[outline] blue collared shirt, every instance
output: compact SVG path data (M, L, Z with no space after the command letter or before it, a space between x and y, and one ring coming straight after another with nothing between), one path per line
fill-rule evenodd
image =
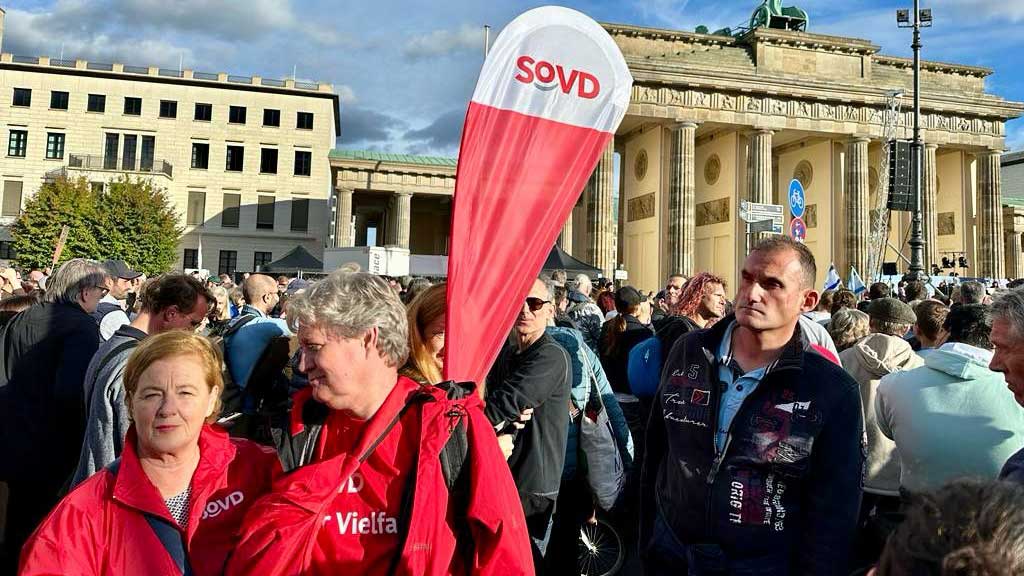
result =
M745 373L734 358L731 346L731 338L737 322L733 321L727 328L724 334L717 354L718 366L718 375L722 388L715 441L716 450L720 452L724 450L730 426L746 397L750 395L757 387L764 376L774 364L774 362Z

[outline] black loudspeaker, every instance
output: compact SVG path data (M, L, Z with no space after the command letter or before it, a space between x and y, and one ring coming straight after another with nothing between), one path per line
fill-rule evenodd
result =
M915 157L912 142L901 140L894 140L889 142L888 150L889 160L889 192L887 208L893 211L916 211L917 202L914 184Z
M882 275L898 275L897 262L884 262L882 265Z

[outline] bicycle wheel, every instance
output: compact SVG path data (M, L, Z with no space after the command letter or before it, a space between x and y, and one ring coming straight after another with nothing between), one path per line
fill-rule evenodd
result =
M625 558L625 551L622 539L615 529L604 520L598 519L595 524L584 523L581 527L578 543L578 564L580 576L611 576L617 573L622 566Z

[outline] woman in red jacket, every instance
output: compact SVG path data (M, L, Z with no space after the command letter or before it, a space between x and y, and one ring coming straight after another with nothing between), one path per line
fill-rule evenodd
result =
M82 483L59 503L24 546L19 574L25 576L47 574L76 575L125 574L171 575L192 574L197 576L222 574L228 556L235 546L237 531L249 506L268 490L281 468L275 452L245 440L231 439L222 431L209 425L218 415L223 386L220 355L209 341L195 333L172 331L147 338L132 354L125 369L124 382L128 407L133 421L120 459Z

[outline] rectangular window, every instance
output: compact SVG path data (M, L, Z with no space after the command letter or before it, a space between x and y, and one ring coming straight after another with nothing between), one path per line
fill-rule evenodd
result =
M16 251L15 253L13 242L9 241L0 241L0 259L13 260L17 258Z
M10 130L9 137L9 141L8 156L17 157L25 157L27 150L27 140L28 132L25 130Z
M161 100L160 103L160 107L159 116L162 118L176 118L177 112L177 101Z
M119 144L119 134L115 133L107 133L105 138L104 157L104 169L113 170L117 168L117 160Z
M23 182L9 180L4 182L2 206L0 209L0 215L7 217L15 217L19 216L21 209Z
M191 167L194 169L208 169L209 165L209 143L204 143L192 142L192 152Z
M244 163L244 147L228 145L226 153L226 166L225 170L230 171L242 171Z
M238 106L230 106L229 111L229 123L242 124L246 124L246 107Z
M268 252L254 251L254 266L253 270L257 272L262 271L262 268L272 262L272 253Z
M124 137L124 142L122 150L122 163L120 169L127 171L132 171L136 170L136 155L138 139L137 135L130 135L126 134Z
M219 253L218 274L226 274L233 275L237 267L237 252L229 250L221 250Z
M272 127L280 127L280 110L272 109L264 109L263 126Z
M223 198L222 221L221 226L227 228L238 228L240 217L240 199L241 195L237 193L224 193Z
M99 181L91 181L90 184L91 189L94 194L102 194L104 187L104 183Z
M48 133L47 137L46 156L47 159L61 159L64 157L65 139L65 134L61 133Z
M195 226L203 224L205 217L205 191L200 191L190 190L188 193L188 198L186 224Z
M65 91L51 91L50 109L68 110L69 93Z
M310 176L311 172L311 151L295 151L294 175L300 176Z
M142 99L137 97L124 97L124 115L141 115L142 107Z
M198 249L184 249L183 268L188 269L194 269L198 268Z
M271 148L263 148L261 151L261 165L260 172L266 174L276 174L277 172L278 150Z
M313 122L314 114L310 112L297 112L297 119L296 128L298 129L313 130Z
M31 105L31 89L19 88L13 88L13 97L12 106L18 106L27 107Z
M258 196L257 220L256 225L257 229L268 229L272 230L274 227L274 216L275 200L273 196L263 195Z
M308 231L309 203L309 199L293 199L291 209L291 231L304 232Z
M204 121L208 122L212 120L212 104L204 103L196 103L195 106L194 120L199 121Z
M87 104L87 112L96 112L101 113L105 112L105 95L93 94L89 94Z
M145 171L152 171L154 165L155 143L155 136L147 136L143 135L141 139L141 147L140 170Z

